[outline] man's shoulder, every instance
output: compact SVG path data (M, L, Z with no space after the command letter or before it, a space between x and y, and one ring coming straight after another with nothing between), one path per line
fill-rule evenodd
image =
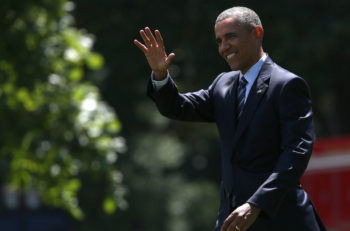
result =
M228 72L223 72L217 76L208 89L210 94L214 97L217 95L222 96L229 93L233 88L234 86L235 81L239 76L239 71L232 71Z
M284 85L284 84L294 80L301 80L301 81L306 83L306 82L304 78L285 68L275 63L273 63L273 66L271 74L271 81Z
M214 83L218 83L223 84L232 83L235 79L239 77L239 73L241 72L237 71L231 71L229 72L223 72L217 76L213 82Z
M309 86L306 80L300 76L274 63L274 67L272 73L271 71L270 87L279 92L283 92L286 89L309 89Z
M294 78L299 78L301 77L281 66L272 60L270 56L267 56L267 57L261 71L277 81L287 81Z

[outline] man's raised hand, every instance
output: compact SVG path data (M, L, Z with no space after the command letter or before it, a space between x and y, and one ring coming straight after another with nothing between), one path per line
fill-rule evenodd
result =
M134 42L135 45L142 50L146 57L149 64L155 75L155 80L160 80L164 79L167 75L167 70L171 62L175 56L174 52L168 55L166 54L163 39L159 31L155 29L155 37L147 26L144 30L140 30L140 34L144 42L144 44L135 39Z

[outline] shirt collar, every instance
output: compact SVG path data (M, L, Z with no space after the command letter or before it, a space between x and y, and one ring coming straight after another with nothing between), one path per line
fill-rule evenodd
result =
M253 83L257 77L261 69L263 64L265 61L267 57L267 56L264 52L264 54L257 63L256 63L243 75L240 71L240 79L244 76L245 79L247 80L248 84L253 84Z

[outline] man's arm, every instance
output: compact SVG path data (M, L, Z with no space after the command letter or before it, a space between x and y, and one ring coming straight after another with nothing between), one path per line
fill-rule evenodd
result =
M259 188L248 201L249 202L261 208L268 217L274 217L289 190L297 185L308 164L311 155L313 144L313 127L311 101L308 87L306 83L303 79L296 77L288 81L284 86L279 97L278 109L279 117L281 139L280 146L281 152L277 163L272 173L269 177Z
M167 69L175 55L172 53L167 56L165 51L163 39L159 31L155 29L155 37L147 26L145 30L141 30L140 34L144 42L144 45L135 39L134 42L137 47L144 53L149 65L152 70L152 75L147 88L147 94L156 104L161 114L173 119L191 121L204 121L211 122L215 121L213 107L210 90L214 84L212 84L208 90L201 90L196 92L184 94L180 94L175 84L170 77Z
M165 85L158 90L155 89L154 84L152 80L149 81L147 89L147 95L155 102L158 109L161 114L169 118L177 120L188 121L214 122L215 120L214 104L213 103L212 92L217 80L216 80L210 85L208 89L204 90L182 94L179 93L176 85L173 80L169 76L169 78Z

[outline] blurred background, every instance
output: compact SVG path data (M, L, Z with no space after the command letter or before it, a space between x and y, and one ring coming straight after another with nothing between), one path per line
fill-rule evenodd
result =
M335 231L350 231L350 137L349 77L350 49L348 43L350 36L350 4L348 0L329 1L323 0L218 1L180 0L161 1L131 0L34 0L18 1L2 0L0 6L0 222L1 231L80 231L105 230L140 231L188 231L213 230L219 203L220 157L219 138L214 124L175 122L162 117L145 93L150 70L142 53L133 43L134 38L140 39L139 30L146 26L161 30L168 53L175 52L176 57L169 70L182 92L207 88L216 76L229 68L217 52L213 29L216 16L225 9L237 5L249 6L260 15L265 30L264 49L278 64L308 80L312 93L316 139L315 154L302 181L329 229Z

